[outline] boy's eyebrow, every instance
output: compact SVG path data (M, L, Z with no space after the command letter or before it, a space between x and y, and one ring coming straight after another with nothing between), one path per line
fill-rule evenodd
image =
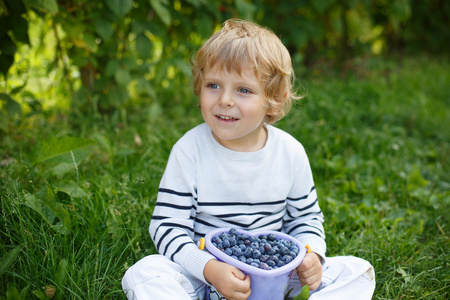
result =
M236 79L235 82L238 85L240 85L254 89L259 88L261 87L257 84L248 82L243 79ZM205 76L204 81L207 82L219 82L219 84L222 80L221 81L220 77L212 76Z

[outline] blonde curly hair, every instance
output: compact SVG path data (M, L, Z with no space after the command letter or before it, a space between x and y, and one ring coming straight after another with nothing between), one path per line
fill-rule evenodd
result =
M264 90L264 100L268 110L266 122L272 124L281 119L287 114L292 105L292 101L302 98L293 89L295 77L289 52L278 37L271 31L252 22L235 19L231 19L224 22L222 29L210 37L198 51L192 63L193 89L196 96L200 95L205 70L209 70L217 65L223 66L228 72L237 72L241 75L243 68L253 67L257 77L261 82Z

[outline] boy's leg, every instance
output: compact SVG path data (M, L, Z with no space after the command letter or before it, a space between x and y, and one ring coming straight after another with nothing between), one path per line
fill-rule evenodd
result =
M150 255L140 260L134 265L127 270L122 280L122 286L126 295L129 300L156 299L161 300L186 299L184 300L199 299L203 299L206 285L189 274L179 265L173 262L165 256L159 255Z
M310 300L341 299L356 299L361 300L372 299L375 287L375 277L374 270L370 263L362 259L351 256L340 256L338 257L328 257L323 267L322 283L318 288L310 293ZM297 295L301 289L296 272L293 273L288 289L294 288L290 295L291 298Z

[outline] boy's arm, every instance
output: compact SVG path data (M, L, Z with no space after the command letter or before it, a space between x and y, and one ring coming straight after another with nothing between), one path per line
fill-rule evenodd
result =
M283 231L299 240L304 245L309 244L312 252L317 253L321 258L321 262L324 261L326 249L325 237L323 225L324 218L318 203L317 193L315 187L310 164L303 147L300 147L297 159L294 164L295 168L293 171L295 175L292 187L287 199L287 210L284 219Z
M196 180L196 168L195 164L189 155L184 152L183 149L176 144L173 148L171 153L163 176L161 180L156 204L153 212L149 230L155 246L159 253L166 256L183 267L186 270L190 272L193 276L206 283L203 273L203 269L208 261L214 258L212 255L205 251L199 250L194 240L194 224L196 207L197 203Z

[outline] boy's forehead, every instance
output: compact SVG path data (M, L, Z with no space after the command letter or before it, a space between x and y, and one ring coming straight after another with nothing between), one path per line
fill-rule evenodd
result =
M227 67L221 64L216 64L208 68L205 68L204 71L205 76L213 76L211 75L218 76L237 76L242 77L255 76L257 75L257 71L253 64L247 64L236 66L231 68L227 68Z

